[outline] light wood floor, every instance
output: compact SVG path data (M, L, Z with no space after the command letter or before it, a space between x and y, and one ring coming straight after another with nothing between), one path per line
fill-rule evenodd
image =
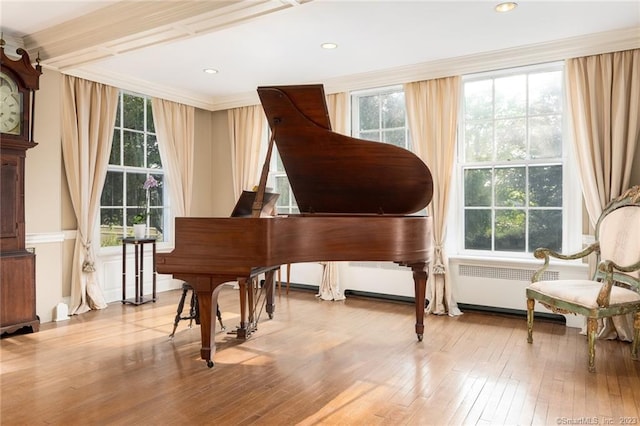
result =
M186 321L181 322L174 340L168 340L180 292L161 293L158 303L137 307L115 303L102 311L95 311L58 323L43 324L39 333L12 336L1 340L1 425L104 425L145 424L162 425L195 424L235 425L250 424L283 425L339 424L344 425L471 425L640 424L640 363L630 360L630 344L617 341L597 341L596 374L587 373L587 343L578 330L547 322L536 322L533 346L526 343L525 319L469 312L458 318L427 316L424 342L417 342L413 329L413 305L349 297L345 302L323 302L311 293L292 289L289 295L278 298L275 319L262 318L259 329L248 341L240 342L223 332L217 335L216 367L209 370L199 358L199 326L188 330ZM237 290L227 287L221 292L220 301L227 328L235 328L238 318Z

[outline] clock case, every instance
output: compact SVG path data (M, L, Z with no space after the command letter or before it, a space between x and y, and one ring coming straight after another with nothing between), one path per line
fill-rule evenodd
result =
M21 125L19 134L0 133L0 202L1 206L0 211L0 334L11 333L24 330L35 332L39 330L40 321L36 311L35 253L27 249L25 243L25 212L24 208L25 192L25 167L26 151L38 145L33 140L33 101L35 91L39 89L39 78L42 72L40 65L32 66L27 52L17 48L18 60L13 60L5 54L3 40L0 51L0 69L15 81L22 95Z

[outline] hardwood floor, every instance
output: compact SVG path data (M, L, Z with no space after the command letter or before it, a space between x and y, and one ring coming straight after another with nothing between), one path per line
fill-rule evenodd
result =
M351 425L471 425L640 424L640 363L630 359L630 344L617 341L597 341L596 374L587 373L587 346L585 337L561 324L537 321L534 330L534 344L526 344L526 319L470 312L458 317L427 316L424 342L417 342L413 329L413 305L350 297L344 302L327 302L316 299L312 293L294 289L278 298L274 320L262 319L257 333L244 343L223 332L217 335L216 367L209 369L199 358L199 327L187 328L187 320L180 323L174 340L168 340L180 292L160 293L158 302L137 307L115 303L102 311L94 311L63 322L43 324L39 332L1 339L1 425L106 425L137 424L294 425L330 424ZM219 295L223 319L229 330L238 324L237 290L227 287Z

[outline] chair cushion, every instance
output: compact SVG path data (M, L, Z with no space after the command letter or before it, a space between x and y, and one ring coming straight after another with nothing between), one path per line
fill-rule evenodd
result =
M554 281L541 281L532 283L528 288L535 290L547 296L581 305L588 308L594 308L598 307L596 299L603 284L597 281L585 280L558 280ZM640 295L634 291L613 285L611 292L610 305L620 304L634 302L640 302Z

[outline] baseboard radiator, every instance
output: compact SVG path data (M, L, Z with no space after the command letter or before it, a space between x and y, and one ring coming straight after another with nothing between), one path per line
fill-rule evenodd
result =
M458 271L460 276L480 278L499 279L515 281L523 281L530 282L533 275L536 271L535 269L512 268L476 265L470 265L460 264ZM543 274L543 280L557 280L559 277L559 272L555 271L545 271Z

